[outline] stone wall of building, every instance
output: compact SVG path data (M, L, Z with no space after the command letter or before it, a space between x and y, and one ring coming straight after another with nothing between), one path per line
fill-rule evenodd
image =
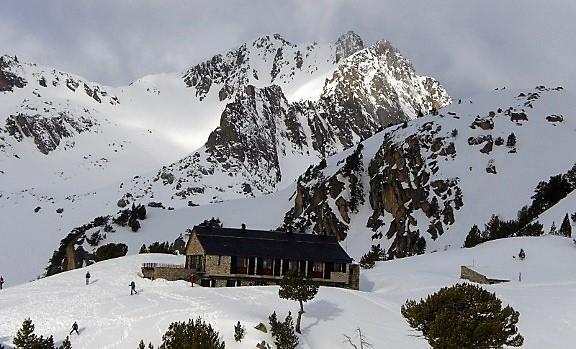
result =
M186 248L186 255L205 255L204 250L199 241L196 235L193 233L190 237L189 241Z
M348 285L351 289L358 290L359 290L360 274L360 268L358 264L350 264L349 267L350 267L349 276L350 276L349 280Z
M231 256L222 256L206 255L206 275L230 275L231 263Z
M152 280L161 278L169 281L184 280L189 280L193 272L191 269L182 268L166 267L155 267L153 268L142 268L142 272L144 277Z
M348 273L344 272L331 272L329 281L335 282L348 283L349 277Z

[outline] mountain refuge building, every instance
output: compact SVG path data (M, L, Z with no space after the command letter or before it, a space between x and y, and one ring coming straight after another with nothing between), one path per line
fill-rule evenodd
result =
M336 237L319 235L284 232L226 228L209 226L196 226L191 230L186 249L186 261L184 266L171 266L148 263L143 265L142 270L145 277L152 278L164 278L169 280L188 279L194 274L198 277L202 286L211 287L226 287L276 284L287 272L296 271L302 273L322 285L355 289L359 289L359 266L352 263L352 259L340 245Z

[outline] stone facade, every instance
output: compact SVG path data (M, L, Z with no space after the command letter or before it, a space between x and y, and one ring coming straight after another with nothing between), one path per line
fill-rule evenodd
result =
M267 258L273 262L271 268L267 272L258 269L257 265L263 261L257 257L246 258L250 261L251 268L245 267L242 273L232 274L233 256L206 254L206 251L196 233L192 232L186 247L186 264L182 266L166 265L151 263L144 264L142 268L143 276L151 279L162 278L170 281L177 280L189 280L192 275L198 275L201 286L215 287L258 285L271 285L278 284L285 272L284 264L289 260L278 258ZM319 272L329 279L315 274L314 280L321 285L354 289L359 289L359 266L352 264L346 264L345 271L336 271L324 272L328 265L323 262ZM297 263L297 268L307 274L313 269L308 260Z
M231 265L231 256L219 256L207 255L206 258L206 274L211 275L230 275Z
M151 263L143 265L142 272L144 277L152 280L161 278L169 281L184 280L188 281L193 273L191 269L184 268L183 266L171 265L167 265L155 264Z

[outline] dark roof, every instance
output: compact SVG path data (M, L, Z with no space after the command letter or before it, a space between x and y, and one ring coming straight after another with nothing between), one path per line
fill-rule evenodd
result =
M322 236L310 234L290 233L271 231L250 230L226 228L210 228L202 226L195 226L193 230L207 255L214 255L271 258L278 258L294 260L311 260L329 262L349 263L353 261L340 245L335 236Z

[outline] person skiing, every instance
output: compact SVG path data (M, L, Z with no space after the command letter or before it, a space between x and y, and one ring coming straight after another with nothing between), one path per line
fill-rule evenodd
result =
M518 256L520 260L524 260L526 256L524 251L521 247L521 249L518 255Z
M89 272L87 272L85 277L86 279L86 285L89 285L89 281L91 276Z
M76 321L75 321L72 326L72 328L69 334L71 335L74 332L76 332L79 336L78 325Z
M132 281L129 286L130 286L131 290L131 295L135 294L139 294L138 293L135 288L135 283L136 282Z
M4 289L3 288L4 281L3 277L0 276L0 290Z

